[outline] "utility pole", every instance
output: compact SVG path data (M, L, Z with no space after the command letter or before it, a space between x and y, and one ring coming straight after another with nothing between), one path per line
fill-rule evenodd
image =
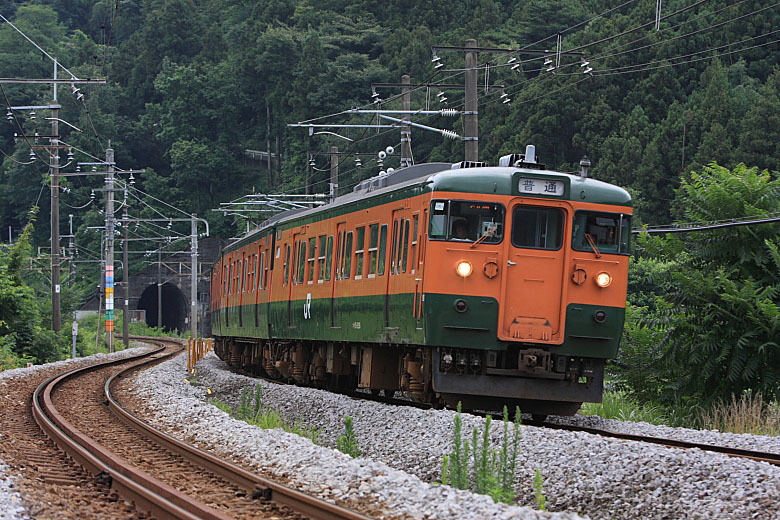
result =
M339 162L338 147L334 146L331 146L330 151L330 201L334 200L338 195L338 176Z
M268 155L267 160L267 164L269 187L272 190L274 186L274 175L272 166L270 132L270 104L266 99L266 148Z
M114 247L115 239L114 202L114 150L110 147L106 149L106 163L107 167L106 182L106 289L105 293L106 297L106 343L109 353L114 352Z
M51 249L50 261L51 273L52 327L53 332L59 332L61 327L60 284L59 221L59 180L58 176L59 164L59 149L68 147L60 144L59 135L59 111L61 107L57 102L57 84L70 84L75 90L75 84L105 84L106 80L81 80L72 75L71 79L57 79L58 63L55 57L54 62L54 74L52 79L12 78L0 78L0 83L7 84L48 84L53 85L53 103L45 106L9 106L10 111L47 109L51 110L51 133L49 145L32 145L32 148L45 149L49 155L50 197L51 209L51 215L50 219L51 233L50 241ZM24 133L23 129L19 128L20 132Z
M476 49L476 39L468 39L465 46L467 50L465 55L465 126L464 130L465 148L465 161L471 161L475 162L479 161L478 130L477 68L477 52L468 50L472 48Z
M158 281L157 286L157 326L158 328L162 328L162 289L161 266L161 251L158 250L158 258L157 267L158 265L157 277Z
M52 330L56 333L60 331L61 326L60 305L60 267L59 244L59 183L58 174L59 166L58 162L59 156L59 124L59 106L57 102L57 60L54 59L54 72L53 99L52 106L58 108L52 108L51 132L50 143L51 147L48 151L50 159L50 191L51 213L50 221L51 233L51 253L50 257L51 265Z
M192 337L193 339L197 338L198 312L197 307L198 303L197 294L197 288L198 280L197 276L198 262L198 246L197 223L197 216L193 212L191 223L191 303L190 322Z
M128 211L127 202L125 201L122 224L123 228L123 283L124 287L123 314L123 343L125 348L129 348L129 323L130 319L129 312L129 276L128 244L129 232Z
M411 130L409 125L404 125L401 130L401 140L400 163L401 168L412 166L411 143ZM402 87L402 111L410 111L411 107L411 97L409 87ZM410 75L402 75L401 84L410 85Z

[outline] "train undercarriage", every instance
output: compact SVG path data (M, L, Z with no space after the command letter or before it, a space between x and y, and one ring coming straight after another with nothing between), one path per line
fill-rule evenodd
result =
M272 379L339 392L363 389L390 397L399 392L414 401L455 408L460 401L464 410L479 410L500 413L505 405L511 410L516 406L537 418L549 415L574 415L583 401L600 402L603 383L604 360L556 355L534 346L520 344L503 351L406 345L388 345L292 340L259 340L255 338L216 337L215 354L233 368Z

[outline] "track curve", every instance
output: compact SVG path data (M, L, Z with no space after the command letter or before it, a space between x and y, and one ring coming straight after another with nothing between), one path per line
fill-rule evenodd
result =
M157 518L209 519L286 517L359 520L367 518L347 509L296 491L251 473L156 430L125 410L111 394L112 384L129 371L176 354L182 349L161 347L132 358L110 361L68 371L50 378L37 388L33 396L33 412L35 420L60 448L97 478L112 486L125 498ZM58 410L54 402L66 401L70 393L81 392L74 387L77 380L91 377L101 371L100 393L92 389L88 392L97 403L87 404L87 414L82 403L80 410ZM121 428L105 423L92 423L99 414L110 415L115 424L121 419ZM180 488L196 487L193 482L203 486L199 497ZM129 364L119 374L107 374L116 364ZM164 343L160 338L135 338L151 342ZM164 466L153 476L151 466ZM135 464L127 461L135 458ZM110 446L114 440L118 445Z

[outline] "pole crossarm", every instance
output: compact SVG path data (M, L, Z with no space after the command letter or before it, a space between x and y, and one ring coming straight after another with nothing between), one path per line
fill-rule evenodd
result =
M474 47L452 46L431 46L434 52L439 51L466 52L489 53L523 54L540 56L553 55L557 54L557 51L553 50L516 49L493 48L487 47ZM585 53L576 51L561 51L560 56L583 57Z
M464 90L466 86L459 84L428 83L419 85L412 85L400 83L373 83L370 85L374 88L434 88L444 90ZM504 85L487 85L488 89L502 90L506 88ZM483 86L479 88L486 88Z
M34 78L0 78L0 83L7 84L102 84L102 85L106 84L106 79L52 79L40 78L42 79Z

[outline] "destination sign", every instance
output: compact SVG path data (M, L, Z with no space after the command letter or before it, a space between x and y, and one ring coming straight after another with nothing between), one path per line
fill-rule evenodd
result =
M525 178L518 178L518 192L521 194L528 194L563 197L565 186L563 181L545 179Z

